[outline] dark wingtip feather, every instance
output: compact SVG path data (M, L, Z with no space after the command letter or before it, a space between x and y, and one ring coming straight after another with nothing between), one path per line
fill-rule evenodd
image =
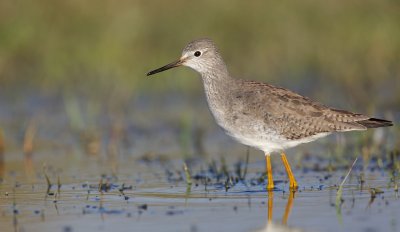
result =
M368 128L373 128L384 127L393 126L393 122L391 121L386 120L382 119L374 118L369 118L369 119L356 122Z

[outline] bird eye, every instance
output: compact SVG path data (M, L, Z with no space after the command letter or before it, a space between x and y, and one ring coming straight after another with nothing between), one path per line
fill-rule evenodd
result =
M196 51L194 54L194 56L198 57L202 54L201 53L200 51Z

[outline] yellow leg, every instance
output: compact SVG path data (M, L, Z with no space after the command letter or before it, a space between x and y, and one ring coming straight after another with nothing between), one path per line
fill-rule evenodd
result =
M290 165L287 160L285 153L282 152L281 155L281 157L285 167L289 180L290 185L290 189L297 189L298 187L298 185L292 172L291 169Z
M265 159L266 157L266 167L268 179L268 183L267 190L273 190L274 188L273 178L272 173L272 169L270 157L270 154L266 154Z
M268 196L268 223L271 223L273 218L273 198L274 194L273 196L274 193L271 191L269 191Z

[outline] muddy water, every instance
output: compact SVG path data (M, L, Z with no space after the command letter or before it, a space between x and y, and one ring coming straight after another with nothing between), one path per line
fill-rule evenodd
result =
M229 139L213 123L204 102L194 107L188 101L178 104L175 98L172 104L158 100L152 102L136 103L123 114L98 111L99 117L93 112L74 110L75 105L68 107L56 102L51 103L19 106L7 111L0 111L0 121L2 125L4 156L0 161L0 231L194 231L400 231L400 202L394 183L398 183L398 166L400 157L396 152L398 129L394 128L380 134L364 137L353 134L340 138L333 137L288 151L288 157L301 188L295 193L289 191L284 170L279 158L272 157L276 190L272 192L265 191L264 164L263 156L260 152L250 149L249 163L246 162L247 149ZM341 200L336 200L337 189L348 170L348 166L357 155L359 160L345 183ZM192 185L188 186L183 168L183 160L187 161L192 179ZM393 160L387 155L393 152Z

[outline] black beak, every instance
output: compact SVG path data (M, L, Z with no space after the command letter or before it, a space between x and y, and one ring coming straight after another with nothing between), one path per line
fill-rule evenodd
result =
M151 71L147 73L147 77L148 76L161 72L165 71L172 68L180 66L184 61L183 59L179 59L179 60L173 62L157 69Z

